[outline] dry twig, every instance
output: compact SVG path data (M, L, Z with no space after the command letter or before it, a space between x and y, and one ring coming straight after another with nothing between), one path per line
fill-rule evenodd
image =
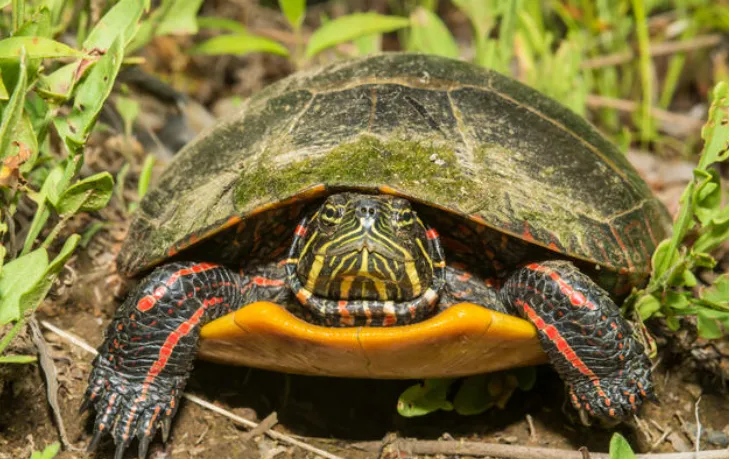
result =
M710 34L695 37L687 40L668 41L651 45L649 49L650 56L654 57L690 51L698 49L716 46L722 41L722 34ZM617 53L584 60L581 66L582 69L590 69L620 65L629 62L634 59L635 53L631 50Z
M587 94L586 101L589 108L610 108L631 113L640 109L640 104L630 100L612 98L591 94ZM667 124L680 125L685 125L691 129L697 130L701 128L704 122L702 120L664 110L657 108L650 108L651 116L659 121Z
M58 395L59 385L57 377L57 371L52 358L49 353L47 344L42 334L36 318L32 315L29 320L32 339L39 353L39 362L45 376L48 402L51 407L59 434L60 439L65 450L76 451L82 451L82 449L77 448L69 441L58 401Z
M236 415L196 396L188 393L182 393L183 397L192 402L224 416L233 421L253 429L257 428L259 424ZM343 459L341 457L320 449L289 436L273 430L266 430L265 434L276 440L290 444L328 459ZM97 351L87 343L78 337L55 326L46 321L41 321L42 325L49 330L58 335L67 341L84 349L93 355L97 355Z
M416 455L461 455L481 457L489 456L499 458L524 459L583 459L584 453L580 451L513 445L460 441L441 441L399 440L395 442L399 450ZM729 450L677 453L647 454L635 454L636 459L729 459ZM609 459L609 454L589 452L591 459Z

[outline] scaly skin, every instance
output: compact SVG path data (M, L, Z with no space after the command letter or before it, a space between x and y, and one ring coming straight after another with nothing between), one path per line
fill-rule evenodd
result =
M523 265L495 279L482 279L457 266L444 266L438 233L422 224L405 202L359 195L338 196L329 213L319 212L295 229L295 238L286 260L262 265L247 274L211 263L177 262L158 268L137 287L118 310L96 358L82 409L93 405L97 413L93 437L89 449L94 449L104 432L109 432L117 445L116 455L119 459L134 437L139 437L139 455L145 457L149 443L161 425L165 440L180 397L190 373L201 327L216 318L257 301L270 301L286 305L300 301L310 320L328 326L341 327L354 325L389 326L413 322L459 302L469 301L491 309L524 317L535 325L545 352L570 390L573 406L595 417L615 421L624 420L637 411L645 399L653 398L649 361L630 326L608 294L569 262L553 260ZM382 277L404 265L404 261L393 262L389 270L382 268L388 248L376 245L390 240L403 261L429 250L430 266L424 266L421 290L436 296L437 304L411 296L399 301L371 299L373 291L365 291L366 299L348 296L346 300L310 300L316 294L304 289L305 283L326 291L356 293L337 278L337 259L349 260L353 271L371 269L367 282L375 274ZM417 284L416 270L410 270L401 288L403 292ZM302 252L302 242L315 234L319 239ZM378 253L376 271L367 252ZM295 264L300 263L318 263L317 270ZM322 214L330 221L323 224L316 219ZM367 240L369 245L358 247L357 243ZM333 239L341 245L327 243Z

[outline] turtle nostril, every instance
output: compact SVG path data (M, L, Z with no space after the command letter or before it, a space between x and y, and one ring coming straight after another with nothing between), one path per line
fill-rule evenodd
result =
M370 216L374 216L375 212L375 209L374 208L370 208L368 209L368 213Z

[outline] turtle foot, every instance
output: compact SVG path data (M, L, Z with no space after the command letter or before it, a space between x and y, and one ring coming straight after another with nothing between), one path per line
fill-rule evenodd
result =
M629 377L623 376L612 378L604 378L592 381L584 380L570 386L570 396L573 406L579 411L583 424L590 424L587 416L611 423L627 420L637 412L645 401L657 401L651 380L649 371L639 371L631 373Z
M145 458L150 441L154 438L158 428L162 427L163 435L165 442L173 418L179 405L179 398L186 381L184 377L165 377L158 375L152 382L142 378L132 379L96 362L90 378L90 382L81 407L82 411L92 406L97 410L92 439L87 450L94 451L106 431L111 435L116 445L115 458L121 458L135 436L139 439L139 458Z

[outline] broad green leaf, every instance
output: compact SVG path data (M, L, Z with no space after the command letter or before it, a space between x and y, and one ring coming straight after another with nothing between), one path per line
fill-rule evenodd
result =
M5 59L19 59L23 48L25 48L27 58L31 59L48 58L69 58L84 57L83 53L72 48L64 44L45 37L36 37L23 36L19 37L12 37L0 40L0 60Z
M79 60L72 63L65 65L48 75L44 74L40 75L37 89L40 95L46 98L52 99L55 103L62 103L68 101L76 84L90 67L89 61L83 60Z
M155 35L159 36L164 35L173 35L196 34L198 30L197 14L203 0L174 0L173 5L169 11L164 17L157 28Z
M81 180L68 188L60 197L56 206L58 213L62 215L71 215L80 211L85 212L98 210L106 206L113 192L113 177L107 172L102 172Z
M659 300L652 295L643 295L637 302L635 306L639 314L642 321L646 320L661 309L661 304Z
M609 451L610 459L635 459L635 455L626 439L618 433L614 433L611 439L610 444Z
M83 44L83 48L88 51L95 49L106 51L112 47L114 43L119 37L123 36L127 42L133 38L139 26L139 22L144 10L144 6L142 0L121 0L108 11L94 27L89 34ZM125 41L120 48L124 49Z
M363 36L391 32L409 26L410 22L408 18L382 15L371 13L357 13L336 18L328 22L315 31L311 36L304 55L309 58L335 45L350 41Z
M243 55L255 52L260 52L285 56L289 55L288 49L279 43L270 39L248 34L234 34L230 35L222 35L214 37L192 48L188 53L193 54L216 55L230 54L239 55Z
M0 364L25 364L32 363L37 361L37 357L33 356L19 355L2 355L0 358Z
M72 254L78 244L80 237L78 234L72 234L66 241L59 254L48 264L41 277L33 286L24 293L20 299L20 306L23 313L27 310L35 310L47 295L56 277Z
M27 78L26 57L20 59L20 68L19 77L10 99L3 109L2 116L0 123L0 178L4 176L3 166L3 160L10 155L10 146L12 141L16 136L17 130L22 118L25 99L27 88Z
M294 30L298 30L301 26L305 17L306 0L279 0L279 5L289 23Z
M53 459L57 455L60 450L60 442L55 442L48 446L41 452L33 452L30 459Z
M357 50L357 55L364 56L378 53L382 51L382 34L372 34L374 35L365 36L354 39L353 42Z
M247 34L246 29L242 24L237 21L225 18L209 16L201 16L197 18L197 24L199 28L210 29L216 29L223 30L237 34Z
M664 303L669 307L679 310L687 308L689 305L689 299L687 298L687 294L669 290L665 293Z
M453 58L458 58L459 54L458 47L452 35L444 23L435 13L423 8L418 8L410 15L410 23L411 27L407 47L408 51L422 52L432 54Z
M657 280L659 278L672 266L678 262L679 258L679 253L675 246L672 246L671 240L667 239L660 242L658 246L653 253L651 262L652 270L652 278Z
M20 319L24 310L21 300L22 296L31 291L42 279L48 264L48 255L45 249L41 248L17 258L4 265L0 282L0 326Z
M422 416L438 410L451 411L454 407L447 399L447 394L454 379L427 379L421 384L417 384L406 389L400 396L398 400L397 407L398 412L401 416L408 417Z
M722 330L717 321L717 316L712 317L710 310L700 309L697 316L697 328L699 336L706 339L717 339L723 336Z
M60 135L70 152L75 155L84 144L89 133L94 124L99 113L113 86L123 59L123 46L124 40L123 36L119 36L106 53L89 72L88 76L76 87L74 105L70 114L65 118L57 118L54 123Z
M711 286L700 291L700 298L707 301L720 305L720 304L729 305L729 274L725 273L715 279Z

